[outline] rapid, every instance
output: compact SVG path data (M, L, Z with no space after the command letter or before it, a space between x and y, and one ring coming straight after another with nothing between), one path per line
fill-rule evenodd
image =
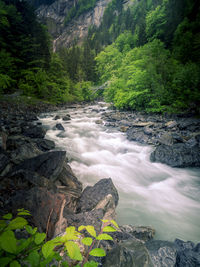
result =
M88 185L94 185L99 179L111 177L119 193L119 203L117 209L117 221L120 225L125 224L151 226L156 230L156 234L155 238L158 239L174 241L175 238L179 238L185 241L190 240L196 242L200 242L200 169L190 168L185 169L173 168L163 164L150 162L149 157L154 148L150 146L128 141L125 134L115 129L106 127L103 122L100 124L95 123L101 119L102 112L109 112L101 103L97 105L75 108L70 108L66 110L62 110L41 116L40 120L48 129L46 136L47 139L53 140L56 144L57 149L66 150L70 165L77 178L82 182L84 187ZM54 120L55 115L63 116L70 113L71 121L63 121L62 119ZM59 130L55 128L56 123L61 123L66 131Z

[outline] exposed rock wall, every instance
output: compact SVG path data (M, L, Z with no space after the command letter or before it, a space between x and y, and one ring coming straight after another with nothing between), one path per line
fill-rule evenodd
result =
M96 6L92 9L79 16L77 19L70 22L65 27L64 21L71 7L73 6L74 2L73 0L59 0L49 5L43 5L38 8L36 12L40 20L45 24L46 24L51 35L53 36L54 40L53 42L54 50L58 49L60 47L70 47L73 43L75 39L79 45L82 42L83 38L87 36L88 30L91 25L99 26L103 16L104 11L107 6L112 0L101 0L97 1Z

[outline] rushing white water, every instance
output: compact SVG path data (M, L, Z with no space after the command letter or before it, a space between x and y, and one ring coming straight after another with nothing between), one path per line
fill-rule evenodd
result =
M173 240L176 238L198 242L200 241L200 169L184 169L172 168L166 165L157 163L151 163L149 159L153 147L141 145L127 140L125 134L95 123L100 117L101 112L97 113L93 109L100 106L93 106L84 108L72 109L56 112L40 119L42 123L48 127L46 138L54 140L58 149L66 150L73 171L84 186L90 185L94 185L99 179L111 177L119 193L119 202L117 210L117 220L119 224L127 224L151 226L156 230L156 239ZM68 113L71 115L71 121L53 120L55 115L59 115L63 116ZM62 123L65 131L55 129L56 123Z

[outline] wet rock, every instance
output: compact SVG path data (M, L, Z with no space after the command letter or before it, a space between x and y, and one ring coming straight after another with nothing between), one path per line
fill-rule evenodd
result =
M61 187L58 186L58 189L60 189L64 192L68 194L70 193L71 194L75 197L80 197L82 190L82 183L79 181L78 180L74 174L71 168L67 163L65 159L65 161L61 172L57 178L57 180L61 182ZM65 187L62 187L63 186Z
M53 141L46 139L37 139L33 141L36 142L37 145L40 150L45 152L51 150L55 148L55 143Z
M46 131L48 131L41 126L33 125L31 125L31 126L23 128L23 135L33 138L44 138L45 134L46 136Z
M199 167L200 165L200 156L199 158L200 152L200 148L199 146L189 147L182 143L177 143L172 146L162 145L156 147L155 151L152 152L150 156L150 160L153 162L160 162L169 165L173 167Z
M143 130L137 130L134 128L129 128L126 133L127 133L127 136L128 140L132 141L136 141L142 143L142 144L147 143L149 143L149 135L146 135Z
M101 120L96 120L95 123L98 124L103 124L103 121Z
M127 126L121 126L120 129L121 132L128 132L126 131L130 128Z
M176 267L183 267L181 266L188 267L196 267L200 266L200 243L195 246L195 244L194 243L190 241L186 242L182 241L183 240L176 239L174 243L177 250L177 256Z
M145 245L147 248L154 266L157 267L165 267L163 266L170 267L174 267L176 263L177 250L176 249L175 245L171 242L167 241L154 240L152 241L148 241Z
M13 168L11 172L12 173L17 171L21 169L24 170L28 170L33 172L37 172L40 175L45 177L49 179L53 182L57 179L58 175L61 173L66 156L66 152L64 151L51 151L53 152L48 152L35 157L30 159L25 160L21 163Z
M16 150L12 151L11 155L11 159L13 163L18 164L26 159L32 158L42 153L38 148L36 144L32 143L26 143L28 144L24 144L18 147Z
M107 197L105 196L111 195L114 201L115 205L116 206L117 206L119 198L118 193L110 177L107 179L102 179L98 182L92 187L91 186L87 186L83 192L80 198L77 206L79 212L88 211L93 209L102 201Z
M169 146L174 145L172 144L176 143L176 141L172 136L170 133L166 132L163 134L162 135L159 140L159 143L162 144Z
M120 227L120 229L122 232L130 234L131 236L146 242L147 241L152 240L155 234L155 230L153 228L146 226L138 226L128 225L124 225Z
M63 121L67 121L71 120L70 114L66 114L62 119Z
M55 128L57 128L59 130L65 131L65 130L62 124L61 123L57 123L59 124L56 124Z
M39 231L43 232L47 232L47 237L53 237L55 229L55 225L59 218L61 206L65 199L65 195L58 193L53 192L55 191L50 191L45 188L39 187L34 187L28 190L18 190L15 194L11 199L9 203L10 210L13 212L17 210L17 208L23 208L27 209L31 212L32 216L32 223L37 226Z
M56 115L53 119L53 120L57 120L62 118L58 115Z
M129 267L127 266L136 267L154 267L148 252L146 248L142 242L135 240L130 240L122 242L121 243L117 245L111 250L107 253L106 257L102 260L103 266L104 267Z
M193 137L188 140L187 141L185 144L187 145L185 146L188 146L190 148L194 148L192 147L198 146L198 142L196 138L194 137Z
M23 145L29 143L30 143L30 138L25 136L19 135L16 135L12 136L8 136L6 144L7 150L8 150L10 151L15 150L19 148Z

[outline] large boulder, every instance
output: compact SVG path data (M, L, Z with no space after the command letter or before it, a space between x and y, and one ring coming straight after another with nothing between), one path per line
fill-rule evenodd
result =
M176 261L177 251L175 246L172 242L166 241L154 240L150 240L152 241L148 241L145 245L150 255L152 262L153 262L153 266L158 267L175 267Z
M25 127L23 129L23 135L33 138L44 138L44 135L45 137L47 131L44 127L36 125L29 125L31 126Z
M101 202L109 195L111 195L113 199L115 206L117 206L119 198L117 190L114 185L111 179L112 178L104 178L106 179L102 179L93 186L94 187L88 186L86 187L81 196L78 203L78 209L76 209L80 212L89 211L97 207L97 205Z
M57 179L58 175L61 173L66 156L66 152L64 151L51 151L53 152L48 152L32 158L24 160L24 161L16 166L12 169L11 173L15 172L21 169L23 170L27 170L38 173L41 176L43 176L49 179L53 182Z
M62 124L61 123L57 123L59 124L56 124L55 128L59 130L65 131L65 130Z
M74 174L70 166L68 165L66 159L63 164L63 167L61 172L57 178L57 182L58 181L56 184L58 189L64 193L68 194L72 194L73 196L78 198L79 197L81 196L82 188L82 184L77 178Z
M192 147L185 145L187 144L181 143L177 143L172 146L164 145L164 144L157 147L156 147L155 151L152 152L150 156L150 160L153 162L160 162L169 165L173 167L200 167L200 156L199 158L200 152L200 147L196 145L196 146Z
M187 242L181 241L183 240L176 239L174 243L177 250L177 254L176 267L183 267L181 266L188 267L196 267L200 266L200 243L195 246L195 244L194 243L189 241Z
M12 151L11 155L11 159L13 163L18 164L24 161L24 160L32 158L37 156L42 153L38 148L36 144L31 142L29 143L24 144L20 146L16 149L17 150Z
M148 226L138 226L128 225L124 225L120 227L120 229L123 233L127 233L131 235L132 237L136 238L145 242L150 240L153 239L153 238L155 234L155 230L152 228Z
M60 212L63 202L66 201L66 197L64 194L56 193L43 187L34 187L28 190L22 190L16 191L15 195L10 199L9 205L9 209L13 212L17 210L17 208L23 208L27 209L31 212L32 216L31 220L34 225L38 227L38 230L42 232L46 232L49 238L53 237L55 229L55 226L60 216ZM66 202L70 202L69 200Z
M55 148L55 143L53 141L46 139L34 139L34 141L37 145L40 150L44 152L51 150Z
M106 257L102 260L103 266L104 267L154 267L154 266L149 255L148 251L145 246L141 241L135 240L128 240L118 244L111 250L107 253Z

